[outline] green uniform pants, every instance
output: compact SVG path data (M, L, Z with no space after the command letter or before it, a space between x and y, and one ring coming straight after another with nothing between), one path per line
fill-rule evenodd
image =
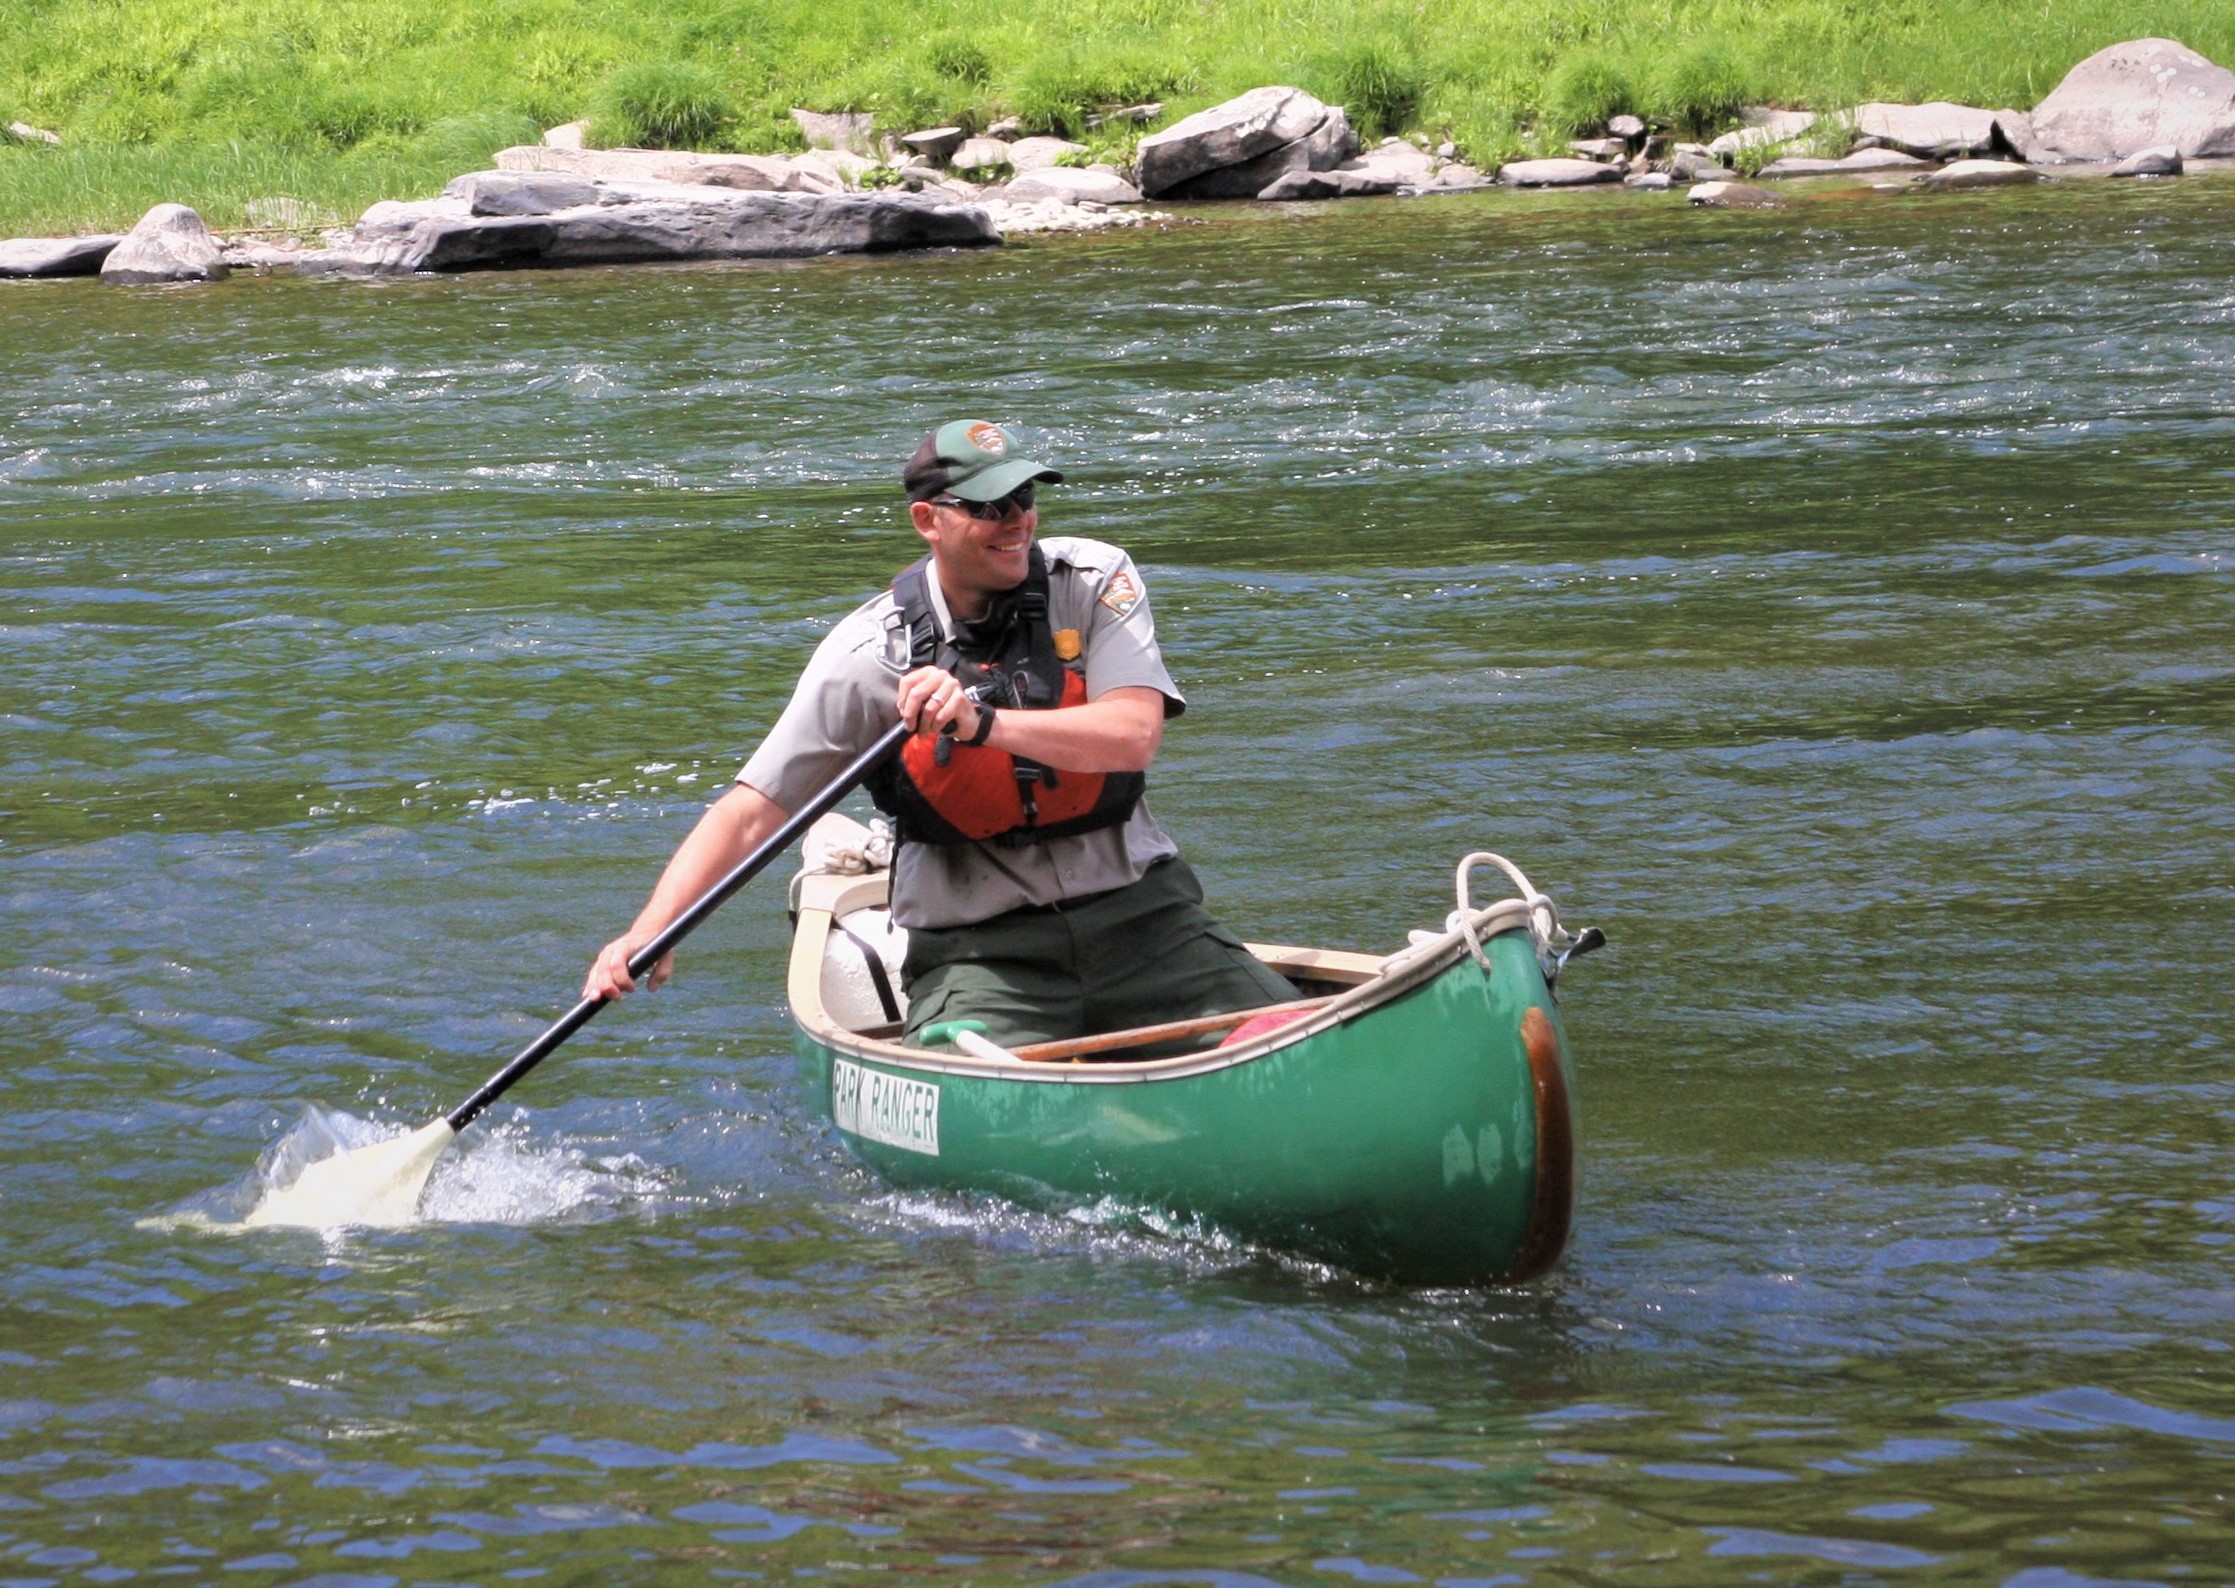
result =
M909 997L907 1039L934 1022L957 1019L983 1020L991 1041L1010 1047L1237 1010L1295 998L1296 988L1253 956L1203 908L1201 884L1183 859L1156 862L1135 884L1082 900L1022 909L959 928L911 930L903 974Z

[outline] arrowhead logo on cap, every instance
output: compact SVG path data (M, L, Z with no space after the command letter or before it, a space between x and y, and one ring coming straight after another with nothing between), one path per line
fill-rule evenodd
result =
M1008 443L1006 433L998 426L989 422L980 422L970 425L965 437L969 444L984 453L997 458L1006 455Z

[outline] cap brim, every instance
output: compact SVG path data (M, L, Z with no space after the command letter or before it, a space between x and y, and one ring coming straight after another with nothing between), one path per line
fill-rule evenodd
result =
M950 484L946 493L966 501L991 501L1007 495L1028 481L1063 482L1061 473L1038 463L1025 460L1015 460L991 466L966 480Z

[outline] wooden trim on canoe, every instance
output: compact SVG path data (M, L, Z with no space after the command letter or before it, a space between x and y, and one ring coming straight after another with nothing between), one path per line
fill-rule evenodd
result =
M1380 974L1384 965L1383 957L1358 952L1283 945L1245 943L1245 947L1253 956L1284 975L1346 986L1362 984Z
M1509 1281L1524 1281L1543 1273L1557 1261L1568 1241L1572 1215L1575 1155L1572 1114L1558 1036L1543 1008L1533 1005L1524 1013L1520 1029L1532 1079L1535 1105L1536 1163L1535 1193L1527 1235L1506 1276Z
M1325 997L1284 1002L1201 1017L1081 1037L1026 1045L1010 1050L1019 1059L1037 1062L1074 1060L1093 1054L1144 1046L1233 1029L1263 1014L1313 1011L1331 1000Z

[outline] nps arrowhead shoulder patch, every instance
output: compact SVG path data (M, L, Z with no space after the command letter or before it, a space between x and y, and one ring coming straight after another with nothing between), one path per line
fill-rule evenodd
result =
M1139 604L1142 598L1141 587L1129 570L1121 568L1110 577L1099 598L1101 604L1122 618L1128 616Z

